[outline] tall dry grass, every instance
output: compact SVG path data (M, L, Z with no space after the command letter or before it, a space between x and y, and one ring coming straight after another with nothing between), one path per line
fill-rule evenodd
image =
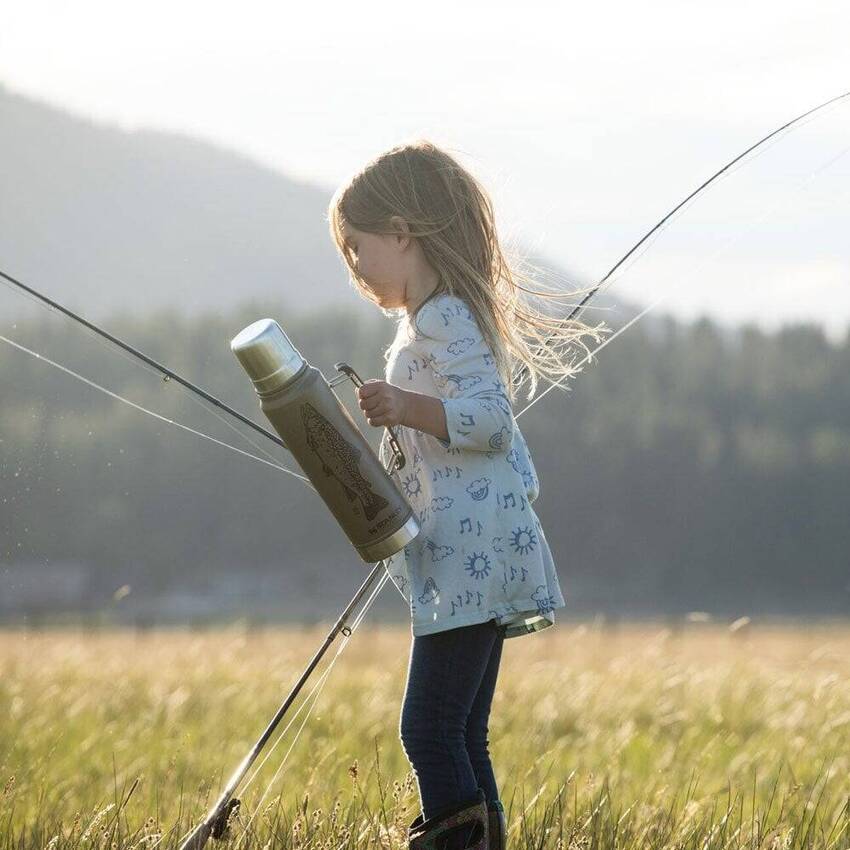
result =
M850 626L717 625L708 623L607 626L561 622L551 631L506 642L490 723L491 754L508 816L510 848L834 848L850 848ZM253 630L241 627L205 632L0 631L0 848L172 848L201 816L274 713L330 629L326 626L308 629ZM409 630L361 625L338 658L294 747L289 748L304 717L303 712L246 790L229 840L210 846L250 848L404 848L407 824L420 812L416 782L399 742L398 725L410 644ZM339 635L302 693L314 686L344 639ZM260 798L289 750L282 770L262 802Z

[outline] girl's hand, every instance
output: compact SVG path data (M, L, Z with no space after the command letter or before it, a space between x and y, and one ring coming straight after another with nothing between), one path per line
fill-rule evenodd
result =
M360 407L365 413L369 426L394 426L402 424L406 417L406 392L398 387L381 380L371 379L357 389Z

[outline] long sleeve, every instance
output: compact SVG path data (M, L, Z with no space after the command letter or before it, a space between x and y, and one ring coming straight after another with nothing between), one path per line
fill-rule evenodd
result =
M491 350L484 339L470 310L465 306L447 313L425 305L419 324L428 337L421 337L419 345L430 365L445 411L449 440L437 439L445 448L454 447L468 450L508 454L511 448L514 425L513 412Z

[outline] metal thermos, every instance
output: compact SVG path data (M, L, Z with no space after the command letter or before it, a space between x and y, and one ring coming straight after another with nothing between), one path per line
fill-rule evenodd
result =
M277 322L271 319L260 319L242 330L231 342L231 348L252 380L263 411L320 495L364 561L374 563L399 551L419 534L419 525L415 513L397 484L390 476L353 420L319 370L309 365L290 341Z

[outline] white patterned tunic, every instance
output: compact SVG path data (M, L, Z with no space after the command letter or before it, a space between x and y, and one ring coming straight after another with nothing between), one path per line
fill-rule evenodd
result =
M565 606L552 556L539 520L530 505L539 494L539 480L489 348L470 309L460 297L442 293L423 305L415 321L422 333L416 332L410 319L402 318L388 357L384 379L400 388L440 398L445 409L449 439L445 441L421 431L403 426L394 429L408 463L394 475L418 516L421 528L416 538L385 562L397 589L409 600L413 635L424 635L495 619L509 639L554 625L553 609ZM381 460L386 467L390 454L386 430L381 445Z

